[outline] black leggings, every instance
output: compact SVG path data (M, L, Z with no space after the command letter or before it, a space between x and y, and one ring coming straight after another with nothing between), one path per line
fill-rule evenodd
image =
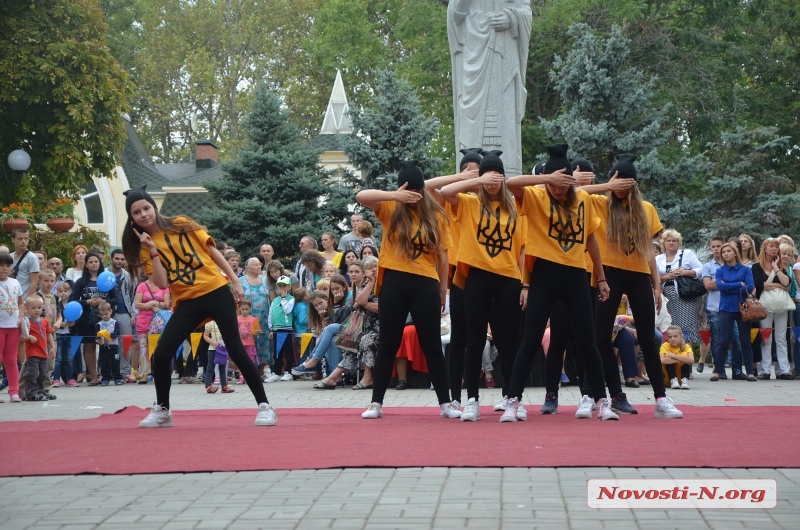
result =
M606 381L611 398L617 397L622 391L617 360L611 342L614 323L623 293L627 295L632 314L638 331L637 336L643 355L645 367L651 382L655 398L666 396L661 369L659 350L653 331L655 327L655 308L650 274L604 266L605 274L610 290L609 299L596 305L595 312L595 328L597 335L597 346L602 355Z
M461 402L462 377L464 376L464 360L467 338L467 329L464 302L464 291L456 285L451 285L449 304L451 324L450 342L448 350L448 362L449 384L452 400Z
M577 350L583 358L593 395L595 400L605 397L602 362L594 340L594 327L590 289L585 270L560 264L537 258L531 276L530 289L523 336L520 348L515 359L508 397L521 398L534 356L542 339L548 320L556 300L562 300L566 307L571 328L576 341Z
M546 392L558 396L560 378L564 361L564 351L568 349L575 364L575 370L582 394L591 395L587 384L583 360L577 347L574 335L569 322L569 314L563 301L557 299L550 316L550 341L545 361L545 382ZM593 300L597 297L593 296Z
M372 402L382 403L391 375L396 355L401 343L406 320L410 312L416 329L421 348L426 358L430 377L440 404L450 402L447 380L447 371L441 346L441 305L438 280L415 274L389 269L385 269L380 294L379 313L380 336L373 374L373 385Z
M491 324L492 336L500 357L505 387L509 385L509 375L513 369L514 360L519 344L520 300L521 283L519 279L504 276L472 267L466 280L464 292L464 306L466 314L467 334L467 344L465 358L465 379L468 397L478 399L478 388L480 376L482 354L486 341L487 324Z
M177 349L190 334L196 328L205 320L210 318L216 322L228 351L230 359L236 364L259 405L268 402L265 391L257 370L244 349L239 333L236 310L230 288L226 285L199 297L182 301L168 322L159 340L152 357L152 374L156 390L156 403L166 408L170 407L169 398L171 382L170 365Z

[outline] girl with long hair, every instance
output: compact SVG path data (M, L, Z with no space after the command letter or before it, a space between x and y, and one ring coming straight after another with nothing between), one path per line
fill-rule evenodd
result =
M720 294L719 311L719 339L714 344L714 360L715 368L709 381L717 381L727 379L725 368L725 361L728 345L732 339L734 323L738 325L739 335L739 342L742 350L743 366L747 373L746 380L753 382L758 381L754 375L753 356L750 339L750 322L742 322L739 304L754 288L753 274L750 268L741 263L741 259L737 245L727 241L721 247L720 254L723 264L715 271L715 283Z
M656 403L655 414L657 418L682 418L682 413L675 408L671 399L667 397L663 378L656 376L661 373L661 358L654 334L656 313L660 310L662 291L651 240L664 228L652 204L644 200L637 184L637 174L634 163L636 156L631 154L620 154L610 172L612 177L609 183L583 188L588 191L606 191L605 195L591 195L600 220L599 237L603 268L610 290L609 298L595 306L595 329L598 348L602 355L606 382L612 400L611 409L618 413L637 413L623 394L618 371L618 365L611 342L614 324L623 294L627 294L628 301L638 331L638 338L647 372L652 375L651 382Z
M517 200L521 201L527 225L524 280L529 275L529 290L535 294L536 302L527 307L522 341L514 362L506 407L500 422L514 422L527 417L518 415L519 405L535 352L541 342L551 312L557 300L562 300L566 306L572 330L582 330L575 333L577 349L584 361L586 373L598 411L598 418L602 420L619 420L611 409L606 398L602 361L594 340L594 325L589 281L586 275L584 254L588 251L593 262L600 301L606 300L609 294L595 233L600 223L591 200L586 192L575 188L576 181L567 153L568 147L565 143L547 147L550 157L544 165L544 175L524 175L510 178L506 184Z
M65 274L66 278L74 283L82 276L85 264L85 260L88 250L86 246L82 245L78 245L74 247L72 254L72 260L74 267L68 268Z
M763 340L760 348L761 352L760 368L758 377L763 380L769 380L771 376L772 354L772 342L775 341L777 364L775 372L776 378L780 378L784 374L789 374L790 370L788 358L788 351L786 339L786 331L788 323L788 311L773 312L767 309L767 317L760 321L760 328L773 329L770 339ZM764 240L761 245L758 260L751 266L757 299L765 291L776 289L789 290L791 285L791 279L787 270L781 263L779 239L770 237Z
M755 248L755 243L751 236L745 233L738 235L738 240L740 244L742 251L741 255L743 264L746 266L751 267L758 259Z
M519 328L523 291L519 267L520 255L525 242L525 225L520 219L514 197L506 186L504 167L500 157L502 151L483 152L478 179L456 182L445 187L439 192L452 207L460 230L457 260L458 266L453 283L462 288L467 337L463 365L468 398L461 416L461 421L476 421L480 418L479 403L479 383L483 350L485 345L487 324L491 324L492 334L504 367L504 383L507 384L518 346ZM465 192L477 187L477 195ZM457 401L452 401L457 407L461 404Z
M152 355L152 374L156 389L156 401L148 415L138 426L147 428L172 427L169 396L171 382L170 363L177 349L191 332L207 321L215 320L231 358L239 368L258 405L255 425L268 426L277 424L277 414L269 403L256 367L250 360L240 339L235 305L244 298L242 286L231 267L216 247L214 240L202 227L186 216L165 217L160 214L153 199L145 190L125 191L128 221L123 232L123 248L129 271L133 274L142 269L159 288L170 287L174 312L167 324ZM225 275L232 280L229 286Z
M108 302L114 307L117 302L116 297L117 289L112 289L106 292L101 292L97 286L97 278L103 270L101 257L97 253L89 252L86 256L82 275L78 278L73 287L70 301L77 301L81 304L83 311L80 317L76 323L77 335L82 337L82 341L84 352L84 358L88 375L87 379L89 386L96 386L99 382L97 373L96 336L95 326L100 320L98 306L104 302Z
M336 236L331 232L326 232L322 234L320 241L324 250L319 251L325 261L333 263L337 269L340 266L343 254L336 249Z
M382 417L382 406L397 351L400 346L407 317L409 312L415 324L421 348L427 360L429 373L440 407L440 414L447 418L458 418L462 414L450 401L445 363L441 348L440 315L446 300L448 267L447 250L452 244L445 212L426 189L423 174L416 161L403 161L398 176L398 191L366 190L359 192L356 198L359 203L373 210L384 229L375 293L381 297L379 308L380 339L374 370L372 402L361 418L370 419Z

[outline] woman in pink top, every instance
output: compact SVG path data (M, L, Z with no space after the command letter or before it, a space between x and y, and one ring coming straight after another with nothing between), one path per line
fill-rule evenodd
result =
M136 323L136 331L140 341L140 353L131 353L131 362L132 370L138 371L138 384L147 384L150 371L150 367L148 351L148 333L151 320L156 311L162 309L170 309L170 294L169 289L160 289L146 275L142 275L142 280L135 291L135 306L138 311Z

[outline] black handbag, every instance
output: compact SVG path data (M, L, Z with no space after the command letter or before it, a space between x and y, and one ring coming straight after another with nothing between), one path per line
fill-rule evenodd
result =
M684 276L680 276L675 281L678 295L681 299L690 300L703 296L707 291L702 281L697 278L692 278ZM682 265L683 249L679 261L679 269Z

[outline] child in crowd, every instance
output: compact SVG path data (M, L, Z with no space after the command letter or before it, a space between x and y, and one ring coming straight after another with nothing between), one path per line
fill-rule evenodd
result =
M324 264L322 271L323 278L327 279L331 278L338 273L336 266L331 262L329 261Z
M48 377L47 364L48 352L55 353L55 346L51 326L46 318L42 318L43 302L41 297L37 295L31 295L25 299L24 303L26 315L22 323L22 338L24 342L26 357L22 375L25 388L26 401L45 401L56 398L53 394L47 395L44 390L44 382Z
M74 322L68 323L63 317L63 310L68 302L72 292L71 287L68 282L61 282L56 289L59 300L58 301L59 312L62 318L56 321L55 330L56 328L56 356L54 364L53 377L53 387L62 377L67 387L74 387L79 385L74 378L74 372L72 351L71 344L71 333L75 324Z
M308 311L309 305L308 301L310 296L306 288L300 287L295 290L294 296L295 298L295 304L293 309L294 349L294 355L295 363L299 363L299 360L302 353L301 343L303 334L308 333Z
M39 279L39 288L36 294L42 298L43 304L43 311L41 316L48 320L54 333L61 323L61 314L63 309L60 305L57 297L52 291L55 286L56 280L55 273L47 268L40 270ZM55 387L59 387L59 378L52 375L54 373L56 352L54 348L49 354L47 360L47 372L48 376L44 383L44 387L45 393L49 393L51 386ZM55 341L55 334L52 339ZM53 379L51 384L51 376Z
M111 305L107 302L103 302L98 307L98 312L100 320L95 327L97 334L96 342L99 346L99 362L101 374L101 386L108 386L113 378L115 385L124 384L120 370L119 328L116 320L112 318L112 310Z
M293 311L295 303L294 297L289 293L291 286L290 277L282 276L276 280L276 297L271 303L268 320L268 324L270 332L270 338L275 348L274 363L272 367L273 375L266 379L268 383L280 381L289 381L294 380L290 371L294 359L293 348L294 337L293 320Z
M241 339L249 358L253 361L254 365L258 366L258 358L255 343L255 337L261 333L261 329L258 320L249 314L252 309L252 305L251 301L245 298L239 303L239 315L237 319L239 327L239 331ZM241 374L236 384L244 384L244 379Z
M666 330L667 341L661 345L660 352L661 364L665 366L668 375L670 379L670 384L672 389L689 389L688 380L694 358L693 350L690 345L686 344L682 330L679 326L673 325ZM676 363L682 363L681 370L681 380L679 384L675 367Z
M16 278L11 278L13 263L13 258L6 247L0 253L0 360L3 364L11 402L21 402L22 400L19 394L19 374L17 364L20 333L21 309L24 311L21 286Z
M206 392L210 394L218 392L219 388L212 383L216 382L220 384L222 393L232 393L235 391L227 385L227 350L216 323L210 320L205 326L203 339L209 344L208 359L206 368L204 374L204 380ZM215 367L218 369L219 375L217 380L215 380Z

